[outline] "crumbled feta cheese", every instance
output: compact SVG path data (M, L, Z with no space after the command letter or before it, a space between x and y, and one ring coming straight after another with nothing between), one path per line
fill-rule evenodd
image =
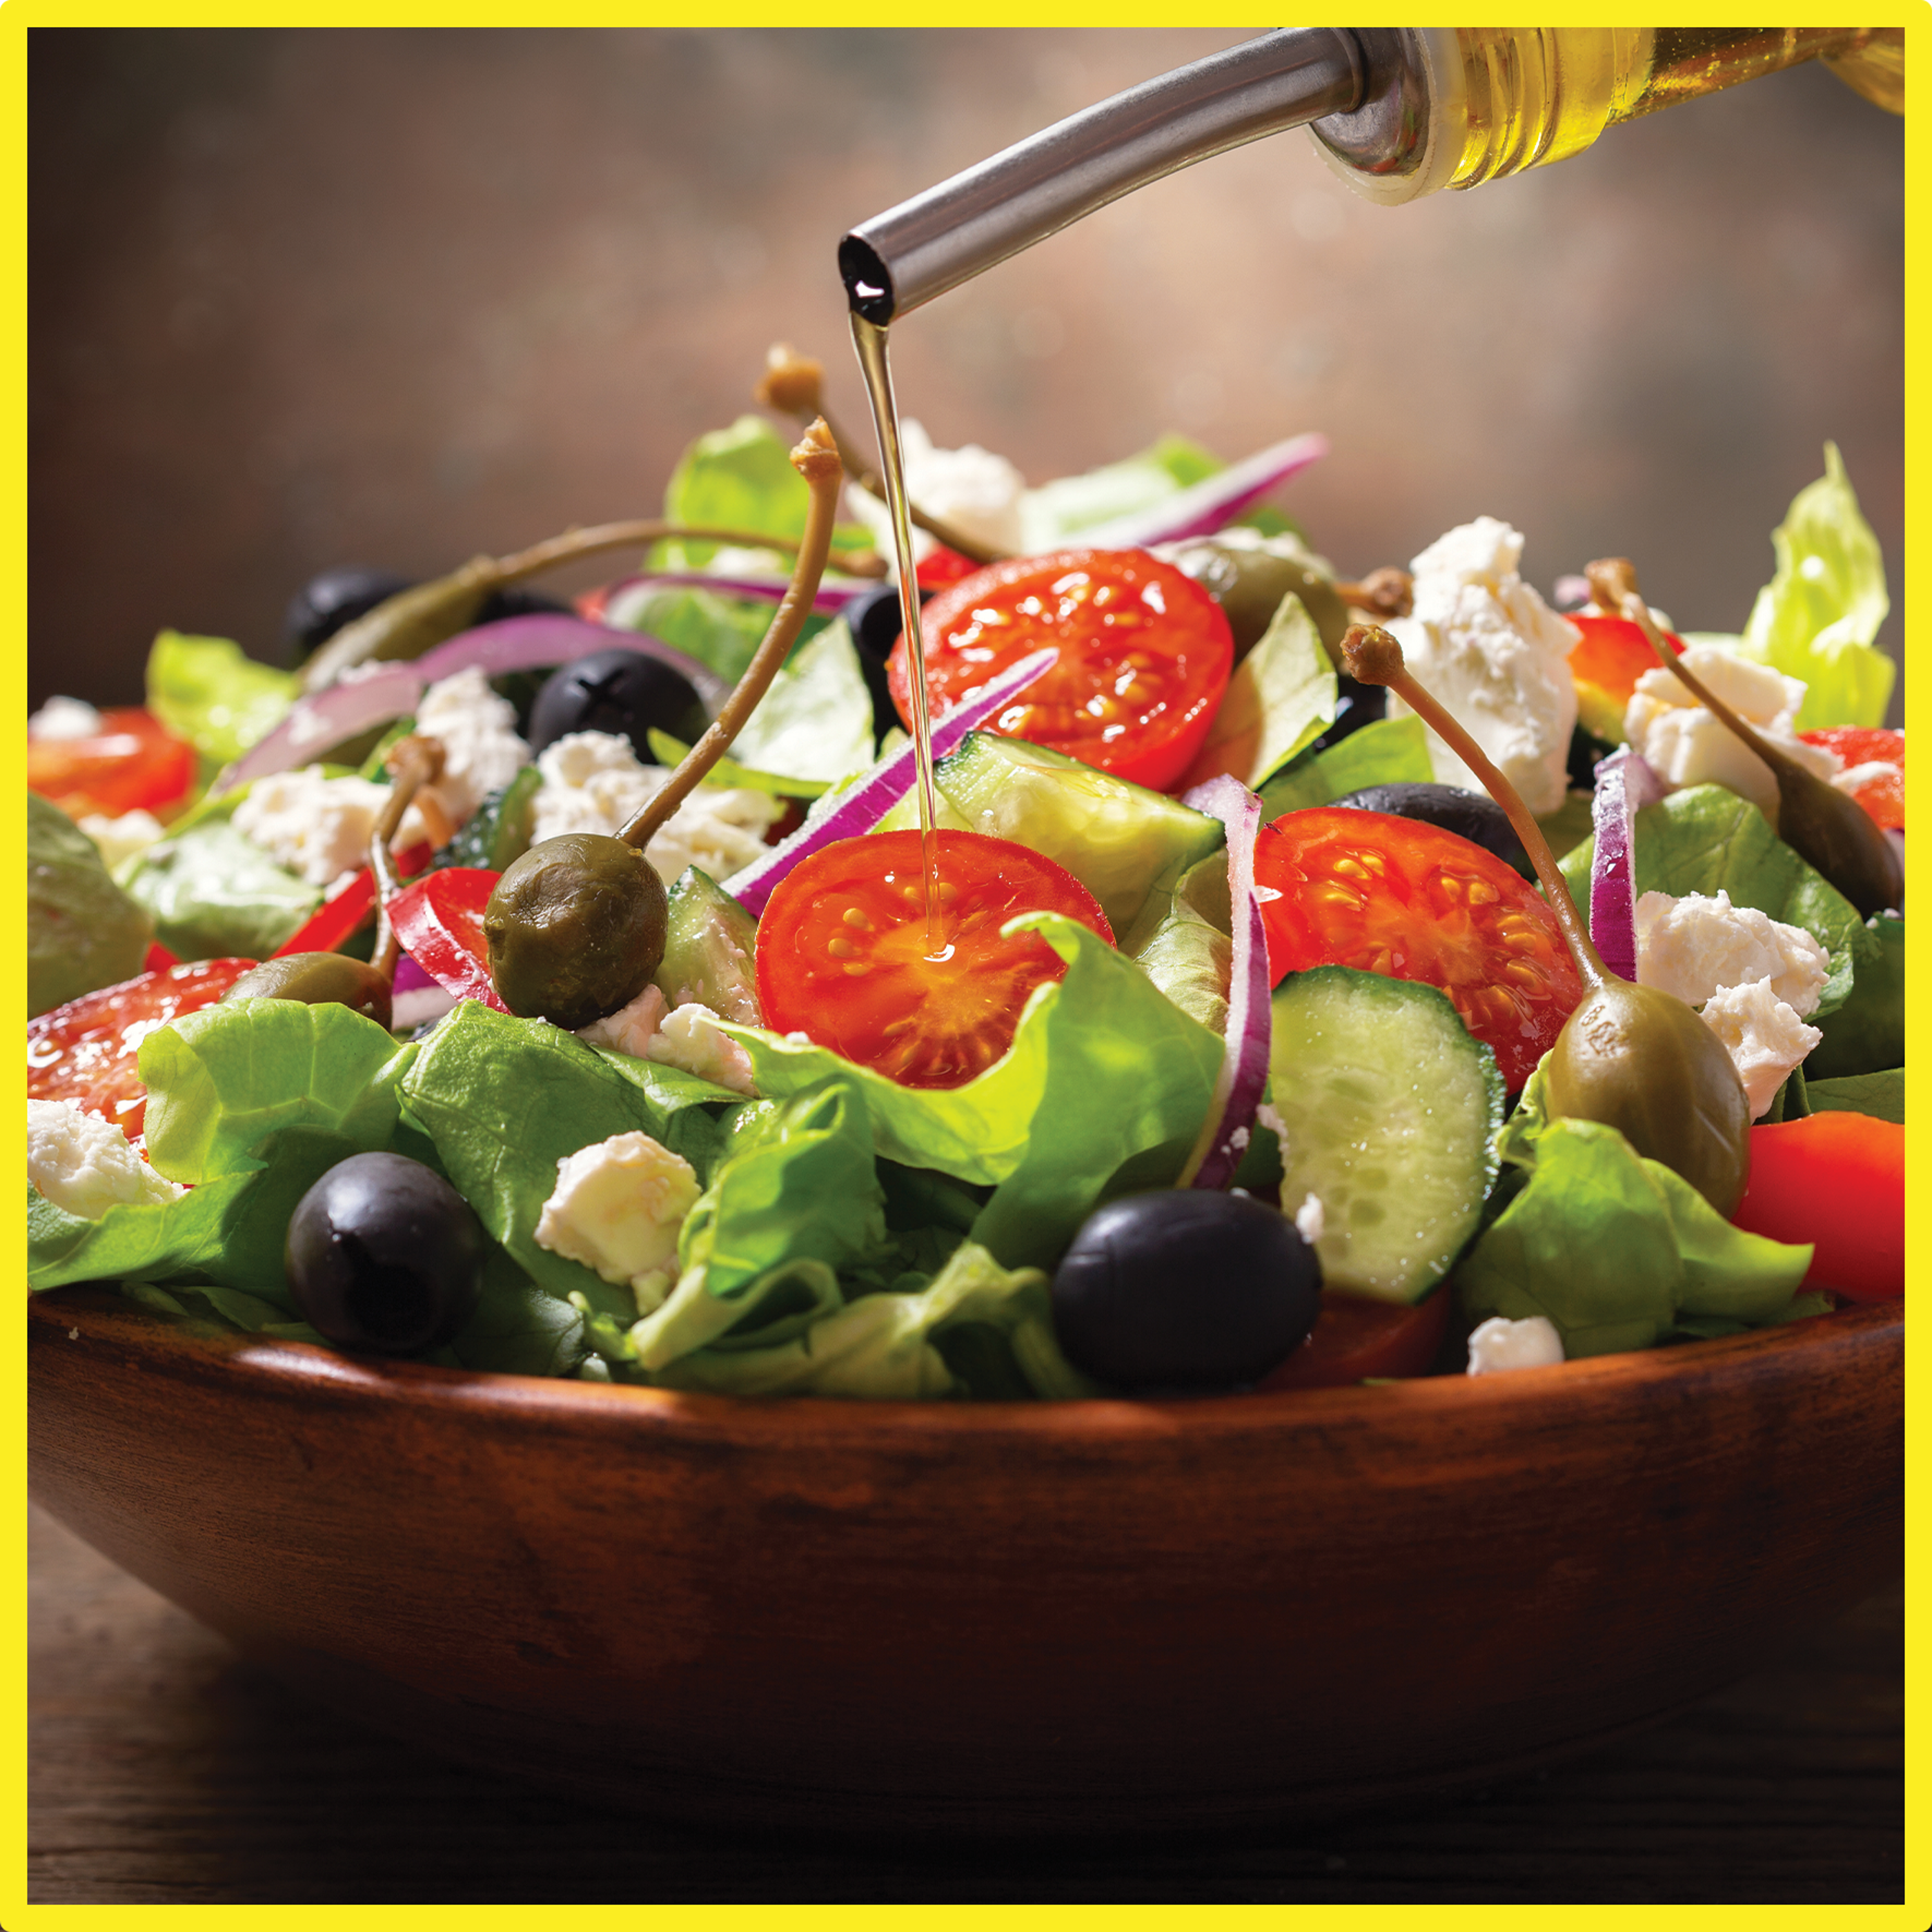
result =
M1829 971L1828 952L1810 934L1752 908L1734 906L1722 888L1714 896L1644 893L1636 904L1637 978L1696 1006L1726 1046L1746 1090L1754 1119L1767 1109L1782 1082L1821 1040L1822 1034L1802 1022L1817 1006Z
M76 698L58 695L49 698L40 710L30 715L27 724L28 736L34 740L73 740L98 735L101 728L101 715L94 706Z
M171 1202L186 1192L186 1188L165 1179L142 1161L119 1126L68 1101L28 1100L28 1179L45 1198L70 1214L98 1221L116 1203L154 1204Z
M700 1196L697 1178L690 1164L641 1132L633 1131L586 1146L559 1161L557 1184L542 1210L535 1235L540 1246L591 1268L605 1281L630 1285L638 1298L640 1316L650 1312L665 1297L682 1225Z
M674 1066L748 1096L755 1096L752 1063L744 1047L719 1030L718 1016L703 1004L694 1002L680 1006L665 1018L645 1051L649 1059Z
M536 760L542 781L533 800L532 838L536 842L574 831L614 835L668 782L667 768L640 764L627 737L586 731L566 735L548 747ZM694 863L715 880L722 880L763 855L764 833L783 812L782 805L766 794L750 789L699 785L647 844L645 854L668 884Z
M420 735L435 740L444 750L444 769L428 790L454 826L471 817L485 796L508 784L530 758L529 748L515 731L516 707L491 691L487 674L480 667L472 667L429 686L417 706L416 729Z
M1536 1316L1518 1321L1494 1316L1478 1324L1469 1335L1467 1374L1472 1376L1554 1365L1565 1360L1560 1332L1548 1318Z
M644 1058L665 1012L664 996L655 985L649 985L625 1006L578 1030L576 1036L592 1046L640 1059Z
M1714 896L1689 895L1678 898L1657 891L1643 893L1636 903L1637 976L1640 982L1667 992L1696 1007L1719 990L1764 978L1775 996L1801 1018L1815 1010L1830 970L1829 953L1813 935L1799 927L1774 920L1758 909L1735 905L1721 888Z
M904 418L900 428L907 494L926 514L956 529L962 535L1005 554L1021 554L1026 549L1020 507L1026 486L1021 472L1010 460L974 444L952 451L937 447L917 419ZM879 550L889 557L894 553L890 514L883 500L849 483L847 496L854 513L872 531ZM934 540L923 532L914 532L916 552L921 556L934 547Z
M1408 666L1511 781L1534 813L1554 812L1566 796L1568 756L1577 712L1576 692L1567 664L1580 634L1522 579L1517 568L1524 540L1514 527L1486 516L1450 530L1414 560L1413 615L1390 620L1388 628L1401 644ZM1474 791L1483 789L1466 766L1431 731L1428 746L1436 780ZM1390 715L1406 715L1407 708L1391 692Z
M164 830L159 820L147 811L136 808L113 818L103 814L87 814L78 821L80 830L92 839L100 851L104 862L110 872L125 859L161 839Z
M365 864L374 824L388 800L389 788L355 776L327 778L319 766L309 766L257 778L234 811L236 829L269 853L277 862L313 885L325 887ZM423 822L412 805L405 813L392 847L398 850L426 838Z
M1805 1024L1792 1006L1776 998L1768 978L1720 989L1702 1005L1700 1015L1724 1045L1744 1087L1753 1120L1766 1112L1792 1070L1802 1062L1823 1039L1820 1030Z
M1676 676L1660 665L1638 677L1624 716L1624 733L1632 748L1673 789L1708 782L1722 784L1752 802L1775 826L1780 802L1776 779L1765 762L1696 698ZM1684 662L1716 696L1768 739L1822 778L1830 779L1841 763L1833 752L1804 744L1795 734L1795 721L1807 691L1804 682L1712 644L1695 644L1684 652Z
M1325 1232L1325 1214L1322 1202L1312 1192L1309 1192L1293 1217L1294 1225L1305 1242L1312 1247L1322 1240Z

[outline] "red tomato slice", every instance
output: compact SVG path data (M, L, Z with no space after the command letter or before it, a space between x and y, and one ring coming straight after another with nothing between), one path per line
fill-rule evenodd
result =
M1320 964L1338 964L1436 986L1449 996L1472 1034L1494 1050L1506 1087L1519 1090L1582 998L1583 988L1551 910L1534 890L1504 862L1472 842L1427 823L1341 807L1320 807L1288 814L1262 830L1256 846L1256 883L1280 896L1262 902L1272 980Z
M1072 875L1025 847L972 832L938 831L938 867L947 951L940 959L928 958L920 834L913 830L869 835L830 844L801 862L774 890L760 923L756 954L758 986L766 1025L780 1033L796 1031L906 1086L938 1088L965 1084L1010 1048L1022 1008L1035 987L1064 977L1065 962L1035 933L1001 938L1004 922L1024 912L1050 910L1077 920L1112 944L1113 934L1096 902Z
M994 565L942 591L926 607L922 623L929 706L934 716L982 687L1002 670L1042 646L1058 645L1061 659L982 728L1031 741L1155 790L1172 784L1186 770L1204 737L1227 686L1233 660L1232 636L1221 609L1198 584L1142 550L1071 550ZM902 636L888 658L888 685L901 717L910 726L908 651Z
M142 1131L146 1090L137 1073L140 1043L159 1025L218 1000L256 961L227 957L173 966L86 994L28 1022L28 1097L69 1101L120 1125L133 1139Z
M460 997L478 998L500 1012L508 1012L490 979L482 917L500 873L484 868L453 867L430 873L403 890L388 903L388 916L400 944L439 984Z
M1852 794L1882 830L1904 829L1904 732L1900 730L1833 726L1799 733L1802 741L1831 749L1840 757L1846 767L1884 763L1896 768L1892 772L1873 774Z
M1306 1340L1283 1362L1257 1384L1258 1390L1272 1391L1353 1384L1368 1378L1402 1378L1422 1376L1433 1365L1446 1332L1453 1292L1445 1283L1416 1305L1402 1305L1366 1296L1324 1292L1315 1326Z
M1746 1192L1732 1217L1737 1226L1779 1240L1816 1245L1805 1287L1830 1288L1857 1300L1892 1300L1902 1296L1904 1287L1904 1129L1901 1125L1854 1113L1828 1111L1793 1121L1754 1126L1750 1130L1750 1172Z
M195 777L198 760L193 747L166 730L153 715L142 707L124 707L103 711L100 733L81 739L31 739L28 742L28 785L76 819L94 812L115 818L137 808L157 812L184 799Z
M916 580L924 588L935 590L958 583L983 568L962 554L944 546L936 546L916 566Z

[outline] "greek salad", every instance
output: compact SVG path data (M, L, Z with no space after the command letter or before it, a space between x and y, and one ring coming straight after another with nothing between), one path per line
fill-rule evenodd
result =
M1677 634L1623 560L1557 560L1547 598L1522 573L1526 536L1478 515L1398 568L1346 577L1268 499L1324 452L1303 436L1229 467L1184 441L1036 489L987 451L941 449L908 424L909 493L949 543L922 538L919 587L936 770L933 904L908 737L914 665L883 564L884 509L847 471L836 522L769 420L749 415L687 452L657 522L604 526L418 584L360 567L326 572L295 599L282 668L223 640L160 633L140 708L55 699L29 720L29 1286L102 1281L172 1318L464 1366L748 1396L1015 1399L1268 1391L1449 1370L1483 1374L1802 1319L1903 1292L1903 733L1882 728L1894 668L1871 642L1887 608L1882 563L1835 449L1773 535L1776 570L1736 634ZM536 587L548 564L604 550L635 568L572 607ZM764 691L719 756L720 712Z

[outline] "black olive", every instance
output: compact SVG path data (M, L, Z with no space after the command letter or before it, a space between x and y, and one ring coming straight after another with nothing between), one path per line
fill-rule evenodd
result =
M346 565L326 569L310 580L292 598L284 615L284 640L287 662L298 667L339 630L398 592L410 587L412 580L393 572L360 565Z
M450 1340L475 1312L489 1247L473 1210L449 1184L426 1166L398 1154L371 1153L352 1156L331 1168L303 1196L290 1221L284 1262L294 1299L303 1318L338 1348L398 1355L419 1353Z
M1361 809L1426 822L1471 841L1508 864L1526 878L1534 880L1534 872L1526 852L1502 808L1486 794L1433 783L1396 783L1364 788L1332 801L1335 806Z
M1310 1333L1320 1304L1321 1271L1317 1255L1289 1219L1249 1198L1211 1190L1181 1189L1130 1196L1108 1203L1088 1219L1060 1262L1051 1287L1054 1328L1067 1358L1100 1381L1122 1390L1145 1394L1198 1394L1228 1390L1253 1383L1281 1362Z
M529 740L535 753L570 734L592 730L628 738L640 763L659 762L650 746L648 732L654 727L688 744L694 743L706 728L709 717L698 692L681 674L655 658L619 646L595 652L559 668L542 685L530 714Z
M468 628L474 628L517 616L543 614L574 614L571 604L525 585L512 584L490 592Z
M1595 784L1595 766L1618 748L1615 744L1593 736L1580 723L1574 727L1567 761L1567 778L1570 788L1581 791L1594 791Z
M900 593L896 584L883 584L859 596L847 606L844 615L853 638L872 702L875 734L891 728L901 722L890 692L885 668L886 661L903 628ZM922 588L920 592L922 605L931 601L934 592Z

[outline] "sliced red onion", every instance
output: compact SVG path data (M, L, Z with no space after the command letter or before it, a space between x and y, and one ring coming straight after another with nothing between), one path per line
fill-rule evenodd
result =
M392 983L392 992L397 995L437 983L410 952L404 952L399 954Z
M1184 796L1183 803L1222 820L1226 832L1233 944L1226 1022L1226 1049L1210 1103L1209 1117L1215 1124L1191 1184L1196 1188L1224 1189L1229 1186L1251 1140L1256 1115L1268 1079L1271 1042L1271 998L1265 933L1254 881L1254 848L1262 819L1262 800L1234 778L1223 775L1196 787Z
M916 772L915 748L910 743L883 758L820 818L811 820L758 860L725 881L725 888L754 917L760 916L773 890L796 865L826 845L868 832L913 786ZM1030 654L951 709L932 726L932 750L935 760L954 749L963 736L1052 666L1058 657L1058 648L1048 647Z
M727 577L701 572L660 572L632 577L610 586L604 594L602 608L605 620L622 626L624 613L658 593L684 590L706 590L724 596L778 602L788 587L789 578L776 575L748 574ZM822 579L812 602L814 611L829 615L838 615L853 602L878 586L873 581L832 583Z
M1329 452L1328 438L1318 433L1309 433L1279 442L1149 508L1076 532L1067 539L1084 548L1134 548L1215 533L1284 482Z
M316 762L339 743L413 710L424 688L422 674L416 664L382 664L361 667L324 691L300 699L278 724L220 775L212 789L218 794L249 781Z
M1617 753L1597 764L1592 810L1594 845L1592 859L1588 922L1592 939L1606 968L1624 980L1636 981L1637 958L1634 878L1634 814L1628 753Z
M435 682L464 670L479 667L490 676L566 664L592 653L613 648L628 649L661 662L690 682L709 711L715 712L728 694L731 686L700 660L645 633L592 622L564 613L543 613L509 618L461 633L430 650L416 664L426 684Z

